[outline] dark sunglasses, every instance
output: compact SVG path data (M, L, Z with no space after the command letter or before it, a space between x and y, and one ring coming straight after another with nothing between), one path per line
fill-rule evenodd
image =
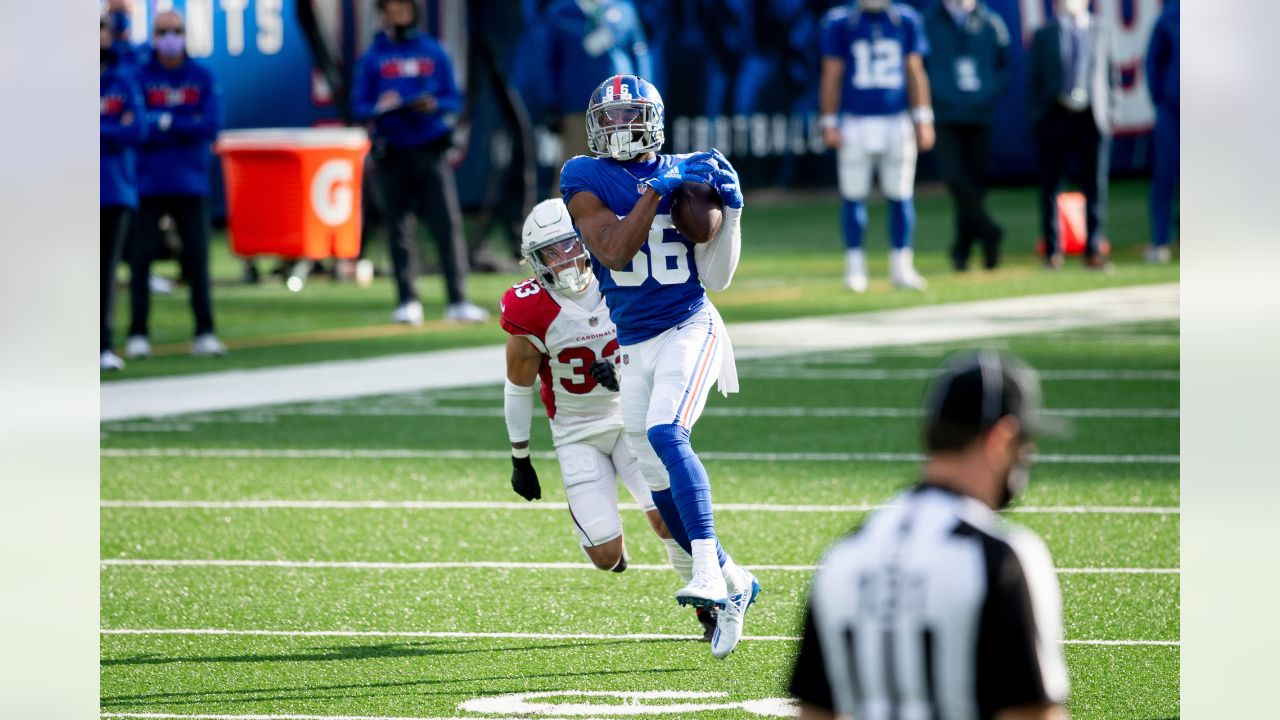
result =
M184 35L184 29L180 28L171 28L167 29L159 29L155 31L156 36L161 36L170 35L179 36Z

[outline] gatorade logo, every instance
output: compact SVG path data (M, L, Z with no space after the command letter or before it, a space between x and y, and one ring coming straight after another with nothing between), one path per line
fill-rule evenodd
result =
M322 164L316 172L311 183L311 203L316 216L324 223L331 226L339 226L351 219L354 207L354 196L352 190L354 175L354 165L348 160L333 159Z

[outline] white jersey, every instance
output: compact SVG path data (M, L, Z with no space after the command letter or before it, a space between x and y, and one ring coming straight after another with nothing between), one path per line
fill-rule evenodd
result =
M526 337L544 356L539 375L541 383L540 396L550 418L554 444L557 448L570 443L587 442L600 445L603 452L610 452L622 427L620 395L598 384L589 371L596 359L607 358L616 363L619 346L616 329L595 279L590 286L588 307L584 307L564 294L544 287L533 278L509 289L502 298L500 324L509 334Z

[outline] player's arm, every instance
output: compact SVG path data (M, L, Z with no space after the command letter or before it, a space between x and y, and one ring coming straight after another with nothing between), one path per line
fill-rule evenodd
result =
M646 190L628 215L620 219L595 195L587 191L579 191L572 196L568 204L571 215L593 257L611 270L622 270L634 258L646 241L661 198L657 191L651 187Z
M720 230L709 242L695 245L694 251L700 279L706 289L719 292L728 288L738 265L741 251L741 218L744 201L737 172L727 158L713 147L710 152L714 163L710 180L711 184L719 193L724 203L724 215Z
M827 56L822 58L820 88L820 120L822 127L824 141L829 147L838 148L842 141L838 126L838 109L841 98L841 85L845 70L845 61L838 57Z
M527 500L541 499L540 485L530 459L529 444L533 411L533 385L541 366L543 354L524 336L513 335L508 338L506 349L507 378L504 388L504 415L512 450L513 474L511 480L513 490Z
M919 151L926 152L933 148L935 140L934 123L929 83L922 56L918 53L909 53L906 60L908 100L916 130Z

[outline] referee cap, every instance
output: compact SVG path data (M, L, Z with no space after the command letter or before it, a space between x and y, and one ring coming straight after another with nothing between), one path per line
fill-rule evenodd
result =
M923 431L926 449L930 451L952 451L962 449L984 434L1003 417L1011 416L1019 421L1024 435L1029 439L1046 434L1060 434L1064 429L1061 424L1049 421L1042 413L1040 384L1038 374L1024 362L1012 354L992 349L978 349L958 353L945 360L926 394Z

